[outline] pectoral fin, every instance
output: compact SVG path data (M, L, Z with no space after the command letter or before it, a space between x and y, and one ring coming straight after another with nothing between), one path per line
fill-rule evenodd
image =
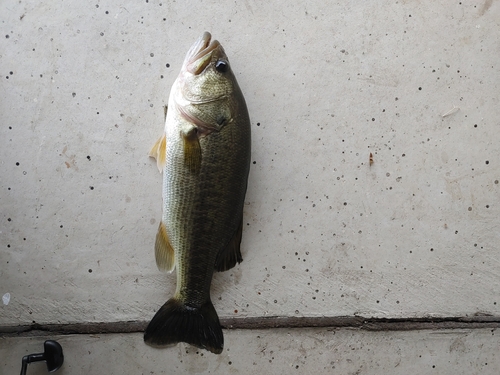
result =
M187 133L180 133L183 139L184 153L184 162L186 166L190 171L194 173L198 173L200 169L201 165L201 157L202 159L201 149L198 137L198 131L196 127L192 127Z
M161 221L160 223L156 237L155 246L155 256L157 265L159 270L163 271L172 272L175 266L175 259L174 250L171 245L167 233L165 224Z
M241 254L240 250L240 246L242 235L242 224L243 220L241 219L240 223L231 240L228 244L225 249L221 250L217 256L215 264L215 270L219 272L228 270L235 266L235 265L243 260Z
M164 133L156 142L150 150L149 152L149 156L155 158L157 162L157 167L161 174L166 164L166 134Z

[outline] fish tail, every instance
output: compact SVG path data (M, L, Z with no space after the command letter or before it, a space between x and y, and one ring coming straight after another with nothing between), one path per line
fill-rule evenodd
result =
M189 306L174 297L168 300L160 309L153 318L146 329L144 336L144 340L148 345L159 346L174 344L180 342L185 342L202 349L206 349L216 354L220 354L223 349L223 335L218 316L216 311L211 301L209 300L199 308Z

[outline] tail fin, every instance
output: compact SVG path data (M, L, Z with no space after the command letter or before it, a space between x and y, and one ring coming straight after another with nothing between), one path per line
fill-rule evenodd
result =
M207 301L204 305L199 308L194 308L184 304L176 298L172 298L163 305L150 322L144 334L144 341L148 344L155 346L161 346L181 342L185 342L202 349L206 349L216 354L220 354L223 349L223 335L218 316L216 311L211 301Z

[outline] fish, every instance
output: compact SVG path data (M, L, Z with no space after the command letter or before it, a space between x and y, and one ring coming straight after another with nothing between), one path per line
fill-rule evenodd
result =
M250 167L251 147L250 120L245 100L222 45L206 31L192 46L187 53L180 72L171 89L165 116L165 131L151 149L149 155L156 159L159 171L163 173L163 212L155 242L155 258L159 270L170 272L176 270L176 289L174 294L156 313L144 332L144 343L153 346L165 346L183 342L219 355L224 348L224 338L218 315L210 298L210 287L214 271L227 271L242 261L240 246L242 237L243 209Z

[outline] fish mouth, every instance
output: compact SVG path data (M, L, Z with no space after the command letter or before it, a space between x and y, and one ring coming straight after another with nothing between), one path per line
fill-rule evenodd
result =
M216 40L211 41L211 34L208 32L204 32L202 36L194 43L188 52L185 59L184 64L187 71L194 75L198 75L203 71L210 62L212 57L212 52L219 47L221 47L220 43Z

